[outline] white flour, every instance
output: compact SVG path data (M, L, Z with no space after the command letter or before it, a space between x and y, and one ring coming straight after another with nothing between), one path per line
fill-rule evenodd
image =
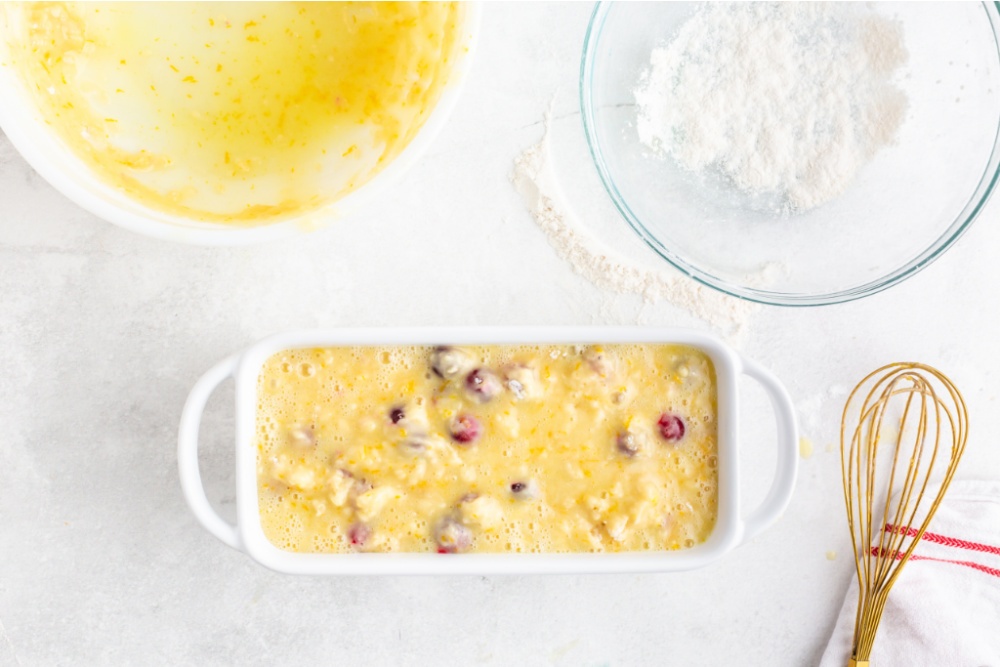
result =
M892 142L907 109L906 97L890 80L907 58L900 23L877 15L868 6L819 3L751 3L706 3L698 8L667 45L652 50L650 68L644 73L634 94L638 107L637 132L643 144L676 160L684 169L720 178L756 199L753 204L789 213L809 210L842 194L862 168L880 148Z
M560 257L569 263L574 271L599 287L619 293L640 295L647 303L665 300L687 311L729 337L737 337L750 316L761 307L754 303L728 296L706 287L679 273L675 275L638 267L602 244L585 231L570 213L550 165L547 118L545 133L539 143L528 148L516 159L511 181L522 196L534 219Z

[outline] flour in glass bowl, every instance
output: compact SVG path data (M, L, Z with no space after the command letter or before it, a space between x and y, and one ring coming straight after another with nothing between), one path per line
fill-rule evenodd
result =
M653 49L649 65L634 92L638 110L636 129L641 142L659 154L669 156L685 170L720 179L749 197L752 206L799 214L840 196L880 148L892 143L905 115L908 100L893 81L908 57L899 21L879 15L863 3L750 3L704 3L684 22L668 44Z

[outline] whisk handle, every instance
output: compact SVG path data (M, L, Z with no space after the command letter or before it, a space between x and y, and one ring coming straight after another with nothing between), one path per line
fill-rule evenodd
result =
M767 370L752 360L742 358L742 372L758 382L768 395L774 411L777 425L777 450L775 475L770 490L760 506L748 515L744 521L743 542L751 540L780 517L790 502L794 488L798 470L798 430L794 406L788 393L778 379Z

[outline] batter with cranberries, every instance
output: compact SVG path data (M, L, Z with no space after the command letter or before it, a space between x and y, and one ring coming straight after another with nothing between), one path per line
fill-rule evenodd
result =
M259 375L257 424L258 488L262 526L270 542L293 552L605 552L684 549L706 540L714 525L717 511L716 389L713 363L702 351L685 346L654 344L605 345L442 346L344 347L284 350L268 359Z

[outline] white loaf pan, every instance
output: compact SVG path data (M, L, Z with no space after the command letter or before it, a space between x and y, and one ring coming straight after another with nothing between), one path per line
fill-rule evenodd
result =
M186 498L199 522L218 539L272 569L297 574L437 574L611 573L680 571L705 566L756 535L777 520L790 501L797 473L798 439L794 409L787 391L772 374L713 336L689 330L612 327L483 327L479 328L397 328L291 332L268 338L218 363L196 383L187 400L180 423L178 449L180 481ZM414 553L298 554L279 549L266 539L259 518L254 438L257 400L257 380L261 367L270 356L284 349L362 345L435 345L522 344L526 343L580 344L591 343L671 343L691 346L705 352L715 365L718 414L718 514L715 528L707 541L687 550L602 554L456 554ZM213 510L203 489L198 464L199 425L206 402L216 387L230 376L235 380L236 418L235 424L237 525L230 525ZM742 373L759 382L770 398L777 423L777 465L771 488L760 506L748 512L741 506L739 456L739 394L737 380Z

